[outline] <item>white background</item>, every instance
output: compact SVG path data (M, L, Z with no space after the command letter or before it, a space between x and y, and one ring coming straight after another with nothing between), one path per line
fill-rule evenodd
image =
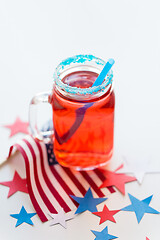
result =
M114 73L116 100L115 129L115 151L118 156L126 155L130 160L130 156L141 161L141 157L145 159L150 158L156 168L160 170L160 153L159 149L160 141L160 56L160 16L159 11L160 5L158 0L111 0L66 0L53 1L31 0L26 1L22 0L0 0L0 120L1 125L12 123L18 114L24 120L28 120L28 106L31 98L35 93L52 89L54 69L63 59L76 54L92 54L105 60L115 58ZM27 239L31 237L37 239L77 239L94 239L94 235L89 231L92 229L100 231L104 226L108 225L110 234L118 236L122 240L144 239L147 235L151 240L158 239L159 233L160 216L146 215L138 226L134 214L129 213L117 214L117 224L107 223L102 226L98 226L99 219L86 213L78 219L68 223L68 230L62 229L61 225L50 229L48 225L40 222L38 217L34 217L35 228L24 224L15 230L14 225L15 221L9 217L9 213L17 213L20 207L16 200L21 197L21 204L28 204L28 210L33 211L32 205L28 203L29 199L24 193L19 193L10 199L6 199L8 189L0 185L0 206L2 213L0 217L0 234L4 240L13 239ZM146 176L141 187L136 183L127 184L126 190L138 198L142 199L154 193L151 205L160 211L160 191L159 187L160 175L151 174ZM16 138L8 139L9 131L1 127L0 132L1 145L0 154L2 160L10 143L14 142ZM128 196L123 197L119 192L110 196L110 207L115 209L123 207L129 204ZM6 166L0 169L0 180L8 180L13 174L10 168ZM18 158L22 160L19 154Z

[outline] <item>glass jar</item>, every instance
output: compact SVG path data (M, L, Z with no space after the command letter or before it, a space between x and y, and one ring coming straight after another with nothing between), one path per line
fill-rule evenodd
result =
M103 83L99 86L91 87L104 66L105 62L98 58L91 55L76 55L61 62L56 69L54 76L54 83L52 93L48 99L52 106L54 131L53 139L54 149L54 153L57 160L61 165L81 170L91 169L102 166L107 163L111 159L113 152L114 120L115 97L113 89L113 73L111 69Z

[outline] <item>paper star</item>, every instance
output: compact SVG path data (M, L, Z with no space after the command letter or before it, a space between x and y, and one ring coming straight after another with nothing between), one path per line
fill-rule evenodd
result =
M20 225L24 222L28 224L33 225L33 223L31 219L29 218L31 218L35 215L37 214L35 213L27 213L23 205L22 207L19 214L11 214L10 216L18 220L17 221L17 222L15 226L16 227Z
M61 227L62 225L65 229L66 227L66 221L73 219L75 216L75 210L73 211L71 211L67 213L64 212L63 208L56 214L50 214L50 215L53 219L52 218L50 226L57 224L61 224Z
M0 184L6 186L10 188L8 194L7 198L8 196L8 198L12 195L18 191L25 192L23 193L28 193L28 191L26 179L22 179L18 173L17 172L16 170L12 181L2 182L0 182Z
M101 203L107 199L108 198L93 198L93 196L90 188L89 188L84 197L84 198L81 197L71 196L75 201L79 203L79 205L75 213L78 214L76 213L81 213L87 210L89 210L91 212L96 212L97 210L96 204L97 205Z
M134 159L130 157L130 161L129 161L125 159L125 162L124 167L117 171L120 173L130 173L134 175L139 183L140 184L142 184L143 178L144 180L144 175L147 173L160 173L160 169L158 169L154 166L153 165L151 161L150 161L148 157L139 157Z
M100 212L94 212L92 213L100 217L101 218L99 224L100 224L108 220L116 223L116 222L113 216L114 215L121 210L109 210L106 205L104 205L103 210Z
M122 174L114 172L112 172L108 170L103 170L104 174L104 175L106 178L106 180L104 181L100 187L100 188L114 186L123 194L125 195L125 183L132 182L132 181L136 181L136 178L131 176L125 175L127 174Z
M108 227L107 226L100 232L91 230L96 237L94 240L108 240L115 239L118 237L108 234Z
M159 214L160 212L159 212L156 210L150 207L149 205L153 196L152 194L150 197L143 199L145 200L140 200L136 198L130 194L128 194L131 202L132 204L121 209L123 211L128 211L135 212L138 223L140 222L145 213Z
M5 128L9 128L11 132L10 133L9 137L11 137L15 135L20 132L26 134L30 133L29 132L28 129L29 123L27 122L20 121L22 120L18 117L17 117L14 123L9 125L4 125Z

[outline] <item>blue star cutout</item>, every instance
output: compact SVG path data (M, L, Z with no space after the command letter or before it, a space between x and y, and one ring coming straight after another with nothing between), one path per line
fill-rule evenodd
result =
M27 213L23 205L22 207L19 214L11 214L10 216L17 219L17 222L15 227L16 227L23 223L24 222L29 223L27 224L33 225L33 223L31 219L29 218L31 218L35 215L37 214L35 213Z
M108 234L108 227L106 226L101 232L90 230L95 234L96 238L93 240L108 240L115 239L118 237Z
M93 198L93 196L90 187L83 198L81 197L72 196L71 194L71 196L75 201L79 203L79 205L75 213L75 214L85 212L83 211L89 210L91 212L96 212L97 210L96 204L97 205L101 203L107 199L108 198Z
M150 196L150 197L143 199L145 200L140 200L136 198L130 194L128 194L131 202L132 204L125 207L120 210L127 211L135 212L138 223L140 222L145 213L148 213L159 214L160 212L159 212L156 210L150 207L149 205L152 199L153 195Z

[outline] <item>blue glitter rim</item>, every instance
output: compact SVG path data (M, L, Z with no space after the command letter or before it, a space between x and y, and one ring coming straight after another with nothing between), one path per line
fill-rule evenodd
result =
M102 69L104 65L105 67L106 62L101 59L96 57L92 55L76 55L72 57L70 57L64 60L58 65L54 74L54 78L56 85L66 92L68 93L75 94L83 95L94 94L101 91L104 91L108 85L112 83L113 73L113 72L114 71L110 70L105 80L101 85L87 88L83 88L73 87L66 84L61 81L62 80L60 76L63 71L68 68L77 64L85 65L87 63L89 64L94 63L94 64L102 66Z

